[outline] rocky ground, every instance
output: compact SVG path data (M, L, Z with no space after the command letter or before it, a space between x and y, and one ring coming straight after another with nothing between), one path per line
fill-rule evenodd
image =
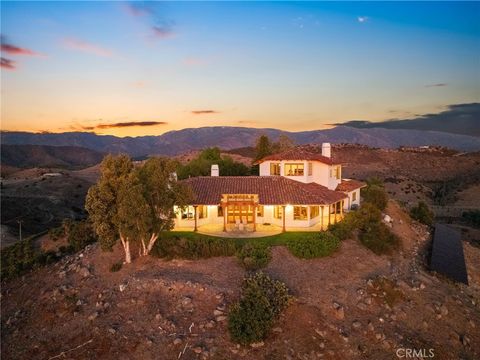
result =
M241 281L246 272L238 264L236 258L214 258L194 261L178 260L167 261L149 257L139 258L118 272L109 272L111 265L121 259L123 253L117 248L111 253L103 252L93 244L80 253L2 285L2 358L7 359L355 359L392 359L399 348L433 349L436 359L474 359L480 357L480 268L480 249L469 245L466 249L470 286L457 285L427 272L423 264L429 236L424 227L412 222L394 202L390 202L387 212L394 220L392 228L402 238L403 250L392 256L376 256L355 240L344 241L339 251L329 258L309 260L296 259L283 247L273 247L272 259L265 271L272 276L285 282L295 299L264 342L247 347L238 346L229 340L226 316L230 305L239 298Z

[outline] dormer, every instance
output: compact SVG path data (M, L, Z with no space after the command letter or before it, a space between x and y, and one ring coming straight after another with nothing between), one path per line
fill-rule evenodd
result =
M309 183L313 182L327 187L333 191L341 181L341 165L333 161L331 157L331 151L329 142L322 144L322 154L314 153L303 150L294 149L281 153L270 155L256 162L259 166L259 176L281 176L304 183Z

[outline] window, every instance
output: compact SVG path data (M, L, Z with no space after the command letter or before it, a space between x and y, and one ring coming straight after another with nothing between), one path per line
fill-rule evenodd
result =
M308 165L308 176L312 176L313 172L313 163L309 162Z
M310 206L310 218L312 219L318 216L319 216L319 206Z
M303 176L304 174L304 164L302 163L291 163L289 164L285 164L285 168L284 175L287 176Z
M209 217L208 216L208 207L206 206L199 206L197 207L198 217L200 219Z
M355 190L352 194L352 201L356 201L357 197L357 193Z
M270 163L270 175L280 175L280 163Z
M223 208L222 206L218 206L217 209L217 217L222 217L224 216L223 212Z
M278 219L282 219L283 212L283 208L280 206L275 206L274 209L274 218Z
M306 206L294 206L293 212L294 214L294 220L306 220L308 219L308 215L307 208Z
M263 217L264 215L264 206L258 206L257 209L257 217Z
M193 206L186 206L182 211L182 219L194 219L194 210Z

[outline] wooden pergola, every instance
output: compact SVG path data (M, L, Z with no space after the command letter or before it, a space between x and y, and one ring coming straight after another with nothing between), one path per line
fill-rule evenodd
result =
M221 205L223 212L224 217L223 226L223 231L226 232L227 224L228 210L229 206L252 206L253 210L253 231L256 231L256 218L258 203L258 194L222 194Z

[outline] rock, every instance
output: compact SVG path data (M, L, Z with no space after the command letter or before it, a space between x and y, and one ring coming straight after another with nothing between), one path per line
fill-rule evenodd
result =
M188 306L192 304L192 298L188 297L184 297L181 301L181 304L184 306Z
M122 292L126 289L127 285L128 284L120 284L119 287L120 292Z
M368 308L366 304L362 302L358 302L360 303L357 303L357 307L360 309L365 311Z
M326 331L320 331L319 329L315 329L315 332L319 335L324 338L326 337Z
M227 320L227 316L221 315L222 316L217 316L216 319L217 322L222 322Z
M384 222L387 223L391 223L393 221L391 217L390 216L386 214L383 219Z
M213 313L215 317L216 316L219 316L224 314L224 312L217 309L215 309Z
M446 316L448 313L448 309L445 305L441 305L440 310L440 312L442 316Z
M258 342L250 344L251 347L254 348L259 348L264 346L264 342L263 341L259 341L261 342Z
M281 333L283 332L282 328L278 327L276 327L271 330L275 333Z
M374 327L373 323L369 321L367 327L368 330L370 331L374 331Z
M355 321L352 323L352 327L356 329L359 329L362 325L359 321Z
M89 316L88 319L90 321L91 321L95 320L98 316L99 315L98 312L95 312Z
M162 319L162 316L159 312L157 315L156 313L155 319L158 321Z
M203 351L202 347L198 346L193 348L192 347L192 351L197 354L199 354L203 352Z
M175 338L175 340L173 342L174 345L178 345L182 343L182 340L179 338Z
M88 268L86 267L82 267L84 268L81 268L79 272L82 277L85 278L90 276L91 274Z
M344 307L339 304L335 302L333 303L333 307L335 311L335 317L340 320L343 320L345 316L344 311Z
M390 343L388 341L384 340L382 343L382 346L385 348L383 349L389 350L391 347Z
M109 328L108 330L111 334L115 334L116 332L117 331L113 328Z
M83 304L82 300L79 299L76 303L76 306L81 306Z
M215 321L212 320L212 321L207 322L205 325L206 328L213 328L215 325Z

